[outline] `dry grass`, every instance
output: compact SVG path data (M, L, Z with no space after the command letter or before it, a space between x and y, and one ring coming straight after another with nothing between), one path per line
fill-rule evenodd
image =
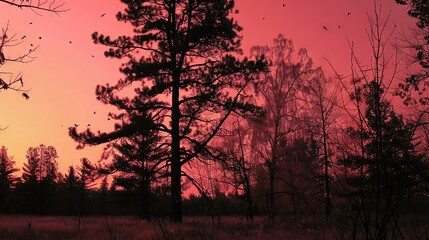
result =
M265 218L256 218L254 222L248 222L237 217L223 217L219 220L208 217L186 217L182 223L178 224L171 223L164 219L155 219L149 222L132 217L86 217L82 218L74 217L48 216L0 216L0 240L29 240L113 240L168 239L206 239L215 240L231 239L235 240L278 239L311 240L322 239L350 239L350 229L341 227L339 223L326 224L326 223L313 224L306 226L302 225L298 227L293 224L287 224L285 220L273 227L268 226ZM429 227L426 223L422 229L418 227L419 231L409 232L403 236L407 239L428 239ZM418 229L408 227L406 229ZM319 227L309 227L315 225Z
M12 240L16 239L25 240L29 239L42 240L56 240L60 239L69 240L129 240L152 239L232 239L236 240L267 239L329 239L329 233L322 233L326 237L321 237L321 231L311 231L307 229L287 229L287 227L268 227L263 219L259 218L252 222L248 222L237 217L222 217L219 224L217 219L212 219L208 217L186 217L182 224L175 224L163 219L155 219L149 222L145 221L141 221L136 218L130 217L86 217L82 218L74 217L42 216L0 216L0 240Z

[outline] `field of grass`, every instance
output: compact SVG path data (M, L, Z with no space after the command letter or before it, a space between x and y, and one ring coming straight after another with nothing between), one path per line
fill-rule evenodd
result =
M12 240L16 239L25 240L29 239L40 240L66 240L70 239L83 240L129 240L152 239L232 239L237 240L244 239L248 240L253 239L330 239L329 233L325 232L310 230L305 228L299 229L287 229L283 227L268 228L263 219L257 219L253 222L248 222L237 217L222 217L219 224L216 218L213 224L212 218L206 217L186 217L182 224L175 224L171 223L167 220L155 219L149 222L140 220L132 217L84 217L38 216L0 216L0 240Z
M293 223L289 224L285 221L279 221L273 228L268 225L265 218L256 218L254 222L249 222L238 217L223 217L219 219L207 217L185 217L183 223L177 224L171 223L166 219L154 219L149 222L140 220L134 217L85 217L41 216L0 216L0 240L113 240L176 239L220 239L246 240L285 239L301 240L338 239L350 239L351 227L345 227L340 222L327 224L323 223L297 226ZM405 222L410 222L404 226L403 236L393 234L393 239L429 239L429 225L427 221Z

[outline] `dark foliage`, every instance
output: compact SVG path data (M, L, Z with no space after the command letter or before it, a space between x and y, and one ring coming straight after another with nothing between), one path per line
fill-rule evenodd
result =
M181 193L182 165L193 160L202 153L208 153L207 147L222 125L233 111L245 115L252 115L260 112L259 108L247 102L244 90L259 71L264 70L265 64L261 61L252 61L246 58L239 60L236 55L241 54L239 33L242 29L230 15L233 11L234 0L208 0L202 1L184 0L166 1L162 4L153 0L148 1L122 0L127 9L117 14L118 21L129 23L134 27L134 36L120 36L114 39L96 32L92 35L94 42L110 47L105 53L107 57L129 59L119 68L125 77L113 85L97 86L97 98L104 103L115 106L122 110L131 111L160 119L149 126L152 135L156 132L164 138L169 155L167 162L170 166L171 189L171 220L181 221ZM70 135L81 144L96 144L90 139L97 139L97 136L90 132L78 134L75 129L70 129ZM127 87L134 87L134 98L122 97L117 93ZM99 135L112 142L118 133ZM122 114L110 114L117 120L121 120Z
M58 156L56 150L53 146L46 146L42 144L38 147L30 147L27 152L26 158L28 163L24 163L22 178L22 182L17 186L24 197L28 199L30 204L25 207L30 213L37 214L47 214L51 213L51 206L53 203L53 198L59 178L58 171L58 164L56 160Z
M0 213L7 213L10 209L9 203L12 199L10 197L12 189L14 185L18 180L13 174L20 170L14 167L15 163L12 158L8 156L7 149L3 145L0 151Z

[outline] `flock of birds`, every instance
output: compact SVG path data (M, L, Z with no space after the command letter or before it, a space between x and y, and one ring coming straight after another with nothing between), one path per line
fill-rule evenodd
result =
M328 29L328 27L324 25L323 24L322 28L327 31ZM106 13L103 13L99 16L101 17L105 17L106 15ZM26 35L23 35L21 39L22 40L24 40L26 37ZM286 5L283 1L282 6L283 8L287 6ZM348 11L347 16L350 16L351 14L351 12L349 12ZM40 36L37 38L40 40L43 38ZM30 47L35 47L34 46L31 42ZM32 48L30 48L29 52L33 51ZM72 44L72 42L70 39L69 44ZM265 17L262 17L262 20L265 20ZM30 22L28 23L31 25L34 23ZM338 25L338 28L341 28L341 25ZM91 56L94 58L95 56L92 54Z
M25 35L24 34L21 38L21 40L24 40L28 37ZM100 17L102 17L106 16L106 13L102 13ZM35 47L34 46L34 44L32 43L30 43L30 47ZM38 40L42 40L42 36L40 36L39 35ZM33 48L30 48L29 51L30 52L34 51L33 50ZM29 25L33 25L33 22L29 22ZM73 43L70 39L69 42L69 44L72 44ZM92 54L91 56L94 58L95 56Z
M31 52L33 51L34 44L32 43L31 42L30 47L33 47L28 51ZM322 27L326 32L328 29L328 27L324 25ZM26 39L27 38L26 35L23 35L21 39L22 40ZM76 127L78 127L81 125L77 123L72 124ZM106 13L103 13L99 16L101 17L105 17L106 15ZM283 8L287 6L286 5L283 1L282 6ZM351 12L349 12L348 11L347 16L350 16L351 14ZM38 39L41 40L42 40L42 36L39 36ZM74 43L70 40L69 39L69 44L70 44ZM88 123L87 126L88 127L90 127L92 125ZM92 58L96 57L93 54L92 53ZM30 25L34 24L32 23L34 22L29 22ZM262 17L262 20L265 20L265 17ZM341 28L341 25L338 25L338 28ZM106 119L110 121L110 118L108 118ZM94 114L96 114L95 110L93 113ZM63 127L63 125L60 126Z
M324 25L323 24L322 28L327 31L328 29L328 27ZM286 5L285 3L282 3L282 6L283 8L287 6ZM349 12L348 11L347 16L350 16L351 14L351 12ZM262 17L262 20L265 20L265 17ZM338 28L341 28L341 25L338 25Z
M34 45L36 44L30 43L30 47L29 52L31 52L38 47ZM22 95L27 99L29 98L28 94L24 92ZM27 37L28 36L24 35L21 37L21 41L25 40ZM78 127L81 125L77 123L74 123L73 125L74 127ZM105 17L106 15L106 13L104 13L99 16L101 17ZM42 36L38 36L38 40L42 40ZM74 43L70 39L68 43L70 44ZM89 123L85 126L89 127L92 125ZM29 22L29 25L33 25L33 22ZM109 116L107 119L109 121L111 120ZM90 55L94 58L95 56L92 54ZM95 116L96 112L96 111L94 111L93 113ZM64 127L63 123L61 126L62 127Z
M74 123L73 125L74 127L78 127L81 125L77 123ZM91 125L89 122L86 126L86 127L90 127ZM107 119L109 122L111 120L109 116ZM96 111L94 111L93 113L95 116L96 112ZM61 125L61 127L64 127L64 125Z

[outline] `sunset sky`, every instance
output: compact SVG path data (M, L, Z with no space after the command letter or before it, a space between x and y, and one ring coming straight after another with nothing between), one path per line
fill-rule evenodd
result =
M0 127L9 127L0 133L0 145L6 146L17 163L17 167L21 168L28 148L42 144L54 146L57 150L60 172L65 173L69 165L79 165L79 158L86 157L95 162L100 158L101 147L88 147L82 150L76 150L76 144L68 135L68 127L79 124L78 131L85 130L89 123L92 130L107 130L113 128L113 122L107 119L107 113L112 109L98 102L95 97L95 85L110 82L116 82L121 76L118 70L120 61L105 58L103 54L105 47L93 44L90 36L94 31L115 36L129 33L131 27L116 21L115 14L124 8L119 0L64 0L70 10L59 15L45 12L38 12L41 16L28 9L19 9L0 2L0 26L5 26L9 23L9 35L16 34L17 39L26 36L20 45L5 49L4 54L11 57L25 53L36 46L40 46L34 54L37 58L32 62L23 64L9 63L1 67L0 72L14 72L15 76L20 73L24 75L25 88L29 90L30 99L26 100L18 93L11 91L0 91ZM373 15L373 0L236 0L236 7L240 12L234 16L243 28L243 49L246 56L251 46L271 44L273 39L280 33L293 40L296 48L305 47L316 63L329 70L324 58L328 59L341 74L348 74L350 53L347 40L354 41L358 56L365 60L369 59L368 46L365 30L367 23L367 14ZM379 0L377 4L382 4L382 17L391 13L388 27L397 26L398 31L405 32L414 25L415 20L407 16L407 7L396 5L394 0ZM5 80L9 80L9 75L1 75Z

